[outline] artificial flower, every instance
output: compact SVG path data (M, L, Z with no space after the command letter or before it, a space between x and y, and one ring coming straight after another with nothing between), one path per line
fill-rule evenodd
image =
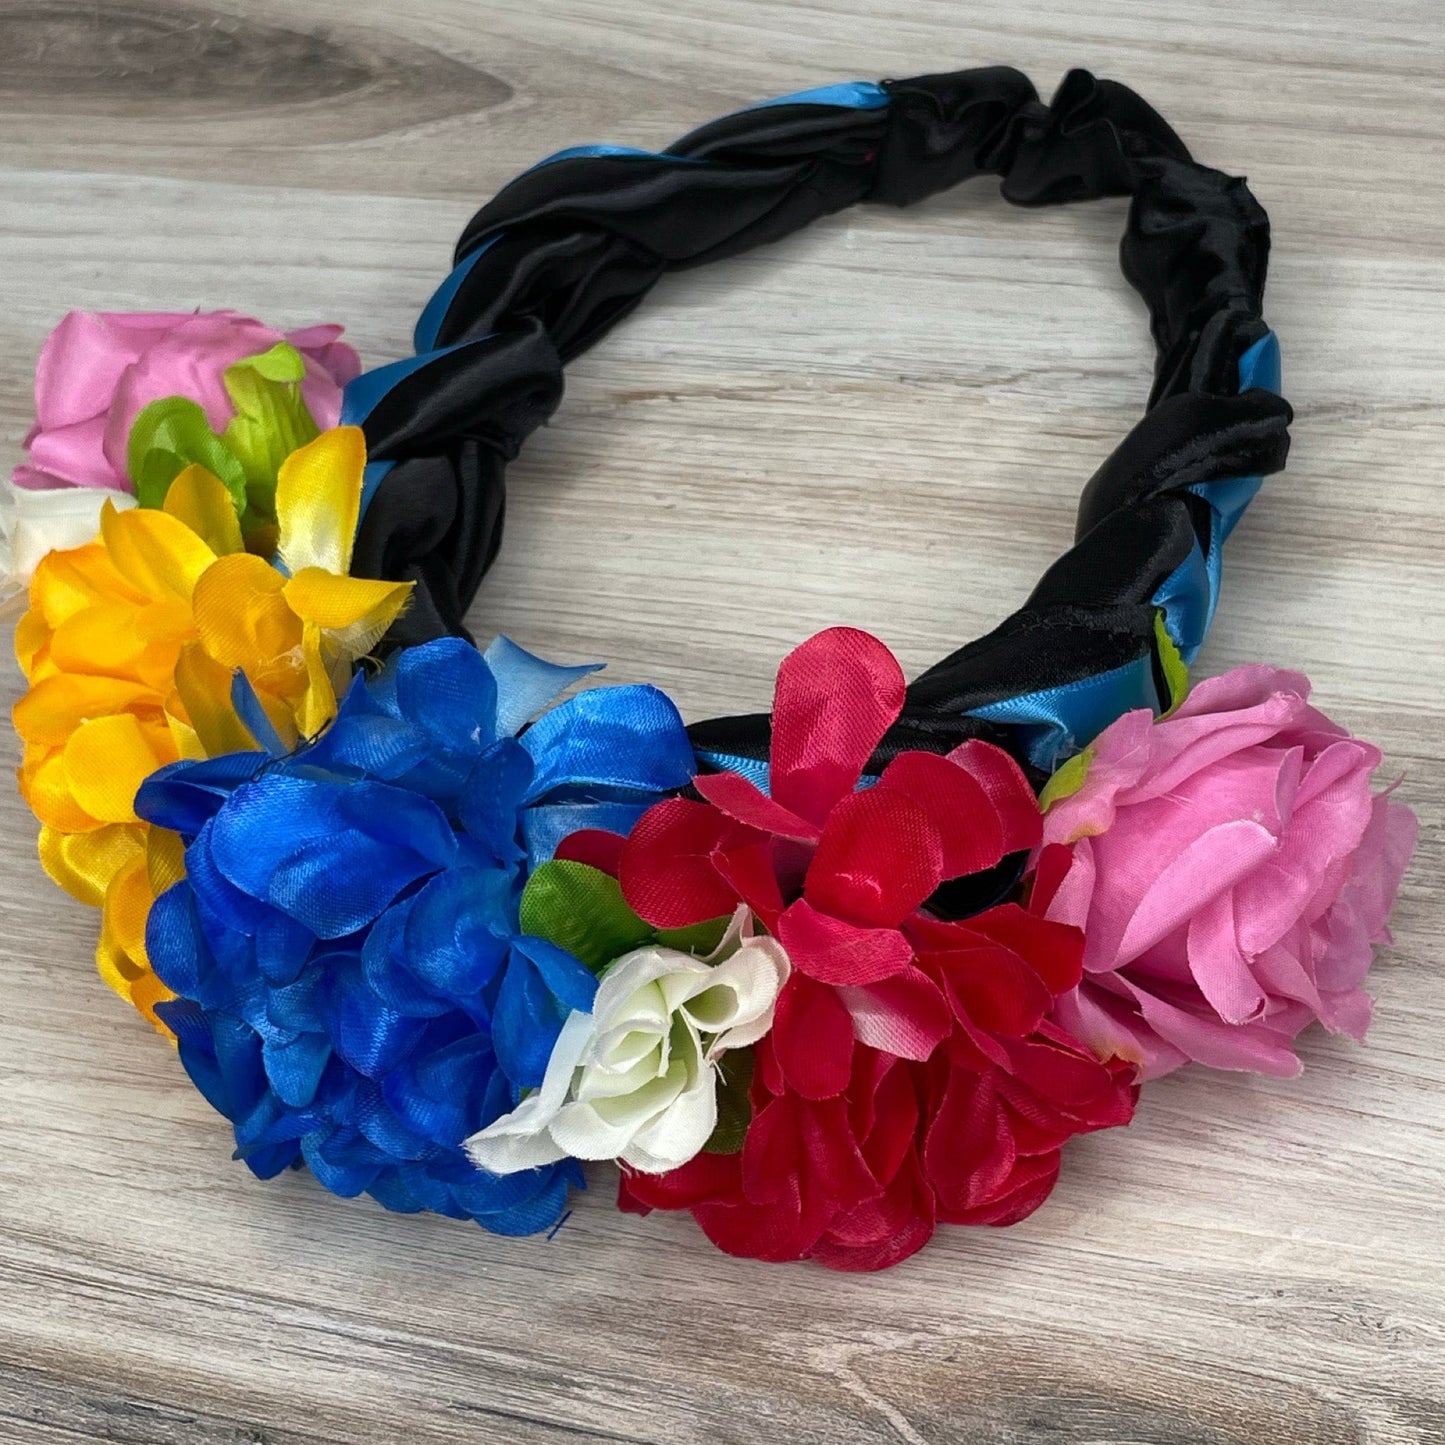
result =
M40 858L53 878L81 901L106 906L98 960L108 982L154 1020L155 990L139 939L148 900L141 861L152 851L132 805L138 785L157 768L180 758L213 756L252 744L232 702L232 673L243 670L270 726L288 746L319 731L331 717L355 660L368 652L404 606L411 586L347 576L366 453L358 428L326 431L283 465L277 492L282 557L290 575L244 551L234 503L218 479L198 466L187 468L170 487L163 509L103 507L100 536L93 543L43 558L30 585L30 609L16 627L16 651L30 687L13 712L24 747L20 790L41 823ZM124 888L124 898L110 899L112 885Z
M642 1172L659 1173L679 1167L704 1149L718 1124L718 1066L725 1053L760 1039L770 1029L775 1001L790 965L776 939L752 937L751 915L744 906L718 949L704 959L675 948L654 945L629 951L606 967L590 1010L571 1013L558 1038L540 1089L466 1142L469 1154L482 1169L504 1175L571 1157L588 1160L614 1159Z
M591 689L522 725L587 668L554 668L500 638L484 657L468 643L450 638L400 652L378 675L355 679L334 722L316 741L289 753L279 747L172 765L145 782L136 801L140 815L185 840L184 875L151 908L145 941L158 976L176 996L157 1010L177 1036L181 1062L210 1102L233 1124L238 1155L262 1178L303 1160L326 1189L348 1196L366 1192L390 1210L432 1210L504 1233L527 1233L554 1225L578 1170L563 1163L500 1179L477 1170L460 1146L467 1137L516 1107L524 1090L540 1087L564 1020L591 1007L597 979L586 965L550 941L520 933L518 899L539 839L600 818L622 826L660 792L686 783L693 759L677 712L662 694L645 687ZM265 716L245 706L263 733Z
M793 970L778 999L773 1028L755 1050L750 1122L740 1151L731 1156L699 1155L679 1170L656 1177L624 1173L620 1198L625 1208L687 1208L723 1250L766 1259L812 1258L839 1269L872 1270L895 1264L927 1241L937 1221L1008 1224L1036 1208L1054 1184L1062 1142L1075 1133L1127 1122L1132 1112L1132 1069L1102 1063L1047 1018L1056 999L1078 983L1082 943L1076 930L1044 924L1010 903L953 923L928 914L926 903L943 881L987 872L1040 838L1038 805L1020 769L1005 753L984 743L968 743L946 757L904 751L866 784L861 773L903 704L902 671L880 642L839 628L813 639L784 660L775 697L768 794L736 775L719 773L694 780L706 803L669 799L642 817L619 852L619 877L628 902L654 926L680 927L744 902L787 951ZM590 839L570 851L604 852Z
M1200 683L1172 715L1157 723L1147 711L1129 712L1102 733L1080 758L1047 813L1032 904L1041 914L1084 928L1083 982L1056 1008L1055 1019L1101 1055L1135 1060L1147 1080L1192 1060L1223 1068L1292 1076L1301 1068L1292 1041L1312 1021L1359 1039L1366 1031L1371 1005L1362 988L1376 942L1388 941L1387 916L1417 835L1412 812L1369 786L1382 756L1309 705L1309 681L1299 674L1252 665Z
M128 469L128 448L134 423L148 404L179 396L197 405L214 432L223 433L238 414L237 402L226 382L228 369L286 343L302 356L305 370L299 386L306 409L319 430L336 426L340 416L342 388L360 372L359 357L341 341L342 327L323 324L284 334L231 310L202 313L94 313L70 312L46 339L37 364L35 394L37 419L25 441L31 460L14 471L14 484L21 489L84 487L130 493L134 488Z

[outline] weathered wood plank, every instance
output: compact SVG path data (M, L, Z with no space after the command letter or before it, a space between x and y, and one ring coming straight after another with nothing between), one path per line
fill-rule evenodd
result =
M227 1158L226 1134L161 1045L107 993L88 963L97 920L44 883L19 798L0 796L0 980L0 1438L22 1442L726 1441L1413 1445L1445 1439L1445 1266L1442 1262L1445 778L1445 524L1440 336L1445 335L1445 15L1426 0L1129 4L1065 0L1043 15L995 0L767 4L762 1L254 0L228 8L174 0L21 0L0 6L1 461L19 456L35 349L65 307L235 306L284 323L343 319L372 363L398 356L473 204L550 148L589 139L656 145L729 106L834 78L1010 60L1047 86L1073 62L1137 84L1207 160L1248 175L1276 222L1270 316L1283 338L1296 450L1231 543L1222 611L1202 669L1260 657L1310 670L1324 706L1381 742L1425 828L1376 984L1377 1022L1367 1047L1311 1037L1298 1081L1187 1074L1156 1084L1130 1130L1078 1141L1051 1204L1011 1231L944 1231L925 1253L882 1279L763 1267L717 1256L685 1219L616 1215L603 1172L555 1240L510 1241L327 1197L302 1174L262 1186ZM902 212L859 210L776 248L667 282L635 318L572 369L564 408L513 468L508 542L472 619L558 658L606 657L617 680L657 681L693 716L765 705L778 656L816 627L844 621L877 631L916 669L1009 612L1069 538L1078 487L1138 413L1150 372L1142 311L1114 269L1121 204L1020 214L981 186Z

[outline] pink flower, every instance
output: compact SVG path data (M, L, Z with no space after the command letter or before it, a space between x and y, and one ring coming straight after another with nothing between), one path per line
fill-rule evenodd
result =
M1216 1067L1288 1076L1300 1070L1292 1040L1312 1020L1360 1039L1370 1019L1370 1000L1361 988L1375 943L1389 941L1386 919L1415 841L1416 820L1408 808L1371 792L1370 775L1382 758L1377 748L1355 739L1308 704L1309 682L1300 674L1251 665L1199 684L1173 716L1156 724L1147 711L1128 712L1095 740L1082 788L1048 808L1032 901L1035 912L1085 929L1084 982L1056 1004L1054 1019L1100 1054L1137 1061L1146 1080L1193 1060Z
M284 334L236 312L184 313L93 313L69 312L47 339L37 364L36 391L37 420L26 439L31 463L15 468L13 484L22 489L50 489L74 486L133 492L126 470L126 445L136 417L149 403L171 396L185 396L201 405L213 429L221 433L235 412L223 381L226 368L289 340L307 359L307 375L302 384L303 399L320 429L334 427L339 419L342 387L360 371L359 359L351 347L339 341L341 326L320 325Z

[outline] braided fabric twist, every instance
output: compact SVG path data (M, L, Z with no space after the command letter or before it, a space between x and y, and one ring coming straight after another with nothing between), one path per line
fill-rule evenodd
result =
M1148 305L1158 360L1145 414L1082 490L1075 545L1047 571L1024 605L988 634L948 655L910 684L905 711L878 750L878 765L904 747L945 752L970 736L1002 743L1040 777L1084 737L1131 706L1168 706L1167 651L1193 659L1217 603L1220 547L1263 477L1285 465L1291 409L1278 392L1278 349L1261 316L1269 242L1268 218L1242 181L1196 163L1164 120L1128 87L1072 70L1047 106L1018 70L997 66L907 80L839 85L754 107L701 127L658 154L600 145L562 152L519 176L482 207L461 235L454 270L420 318L416 357L365 375L348 392L346 419L364 426L373 467L353 565L359 575L416 581L417 601L390 638L401 646L464 630L462 618L501 542L505 464L560 402L563 364L589 347L638 304L664 273L743 252L860 200L905 205L980 174L1000 177L1003 197L1023 207L1131 195L1121 269ZM758 770L769 752L769 719L759 714L697 723L689 730L702 765Z

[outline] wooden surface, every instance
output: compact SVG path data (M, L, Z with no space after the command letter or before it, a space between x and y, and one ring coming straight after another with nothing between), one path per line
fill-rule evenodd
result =
M398 357L471 209L517 170L562 144L603 140L650 146L743 103L823 81L1012 61L1047 91L1076 62L1130 83L1158 103L1202 160L1247 175L1275 222L1269 316L1283 338L1296 448L1230 544L1222 609L1200 671L1260 658L1309 670L1323 706L1382 744L1424 831L1375 980L1378 1019L1367 1047L1311 1034L1295 1082L1190 1072L1150 1087L1133 1127L1076 1142L1053 1200L1026 1224L1004 1232L948 1229L902 1269L870 1279L733 1261L710 1249L687 1218L618 1216L603 1171L556 1238L515 1241L328 1196L304 1174L262 1185L229 1159L228 1134L157 1040L100 984L89 959L98 920L43 880L20 800L1 798L0 1031L0 1442L255 1442L906 1442L910 1445L1412 1445L1445 1439L1445 930L1441 907L1445 630L1445 86L1445 16L1436 0L1068 0L1039 7L998 0L228 0L0 0L0 461L18 460L36 348L65 308L236 307L284 324L341 319L372 365ZM778 247L663 284L645 309L570 371L565 405L512 471L509 539L472 619L559 659L608 658L613 679L659 682L691 717L765 705L781 653L821 625L851 622L881 634L913 671L999 620L1068 541L1078 488L1139 412L1151 369L1142 309L1115 270L1124 203L1023 214L982 183L907 211L855 210Z

